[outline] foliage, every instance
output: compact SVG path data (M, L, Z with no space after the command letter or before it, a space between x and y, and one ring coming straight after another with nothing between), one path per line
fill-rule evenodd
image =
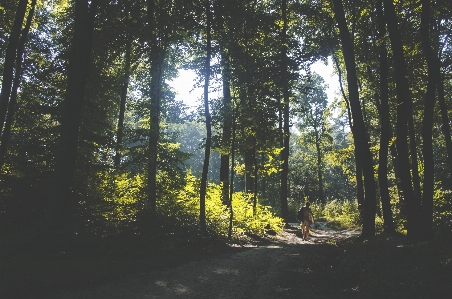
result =
M437 188L434 197L434 206L433 223L434 229L436 233L446 234L450 234L452 231L452 192L449 190L445 190L441 188Z
M105 204L101 213L105 225L108 231L116 233L130 229L135 230L137 216L143 203L141 199L145 196L145 176L141 174L120 173L108 174L98 174L104 176L103 191ZM157 210L162 232L172 233L183 232L194 234L199 234L198 226L199 222L199 188L200 182L189 171L185 178L185 186L181 189L165 190L165 194L157 204ZM279 232L283 230L283 220L272 213L270 207L258 204L254 216L253 212L252 195L236 191L233 196L233 208L234 212L233 229L233 238L240 238L249 233L263 235L269 229ZM229 208L221 202L221 186L216 184L209 184L206 197L206 215L207 231L212 235L226 237L229 224Z
M330 226L334 228L341 229L360 229L361 226L360 221L360 215L357 202L348 200L342 201L335 199L323 205L318 202L311 204L311 208L313 211L315 219L324 219L328 221Z

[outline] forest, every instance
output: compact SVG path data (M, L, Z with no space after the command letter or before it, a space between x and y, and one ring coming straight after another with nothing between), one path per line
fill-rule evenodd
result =
M0 60L1 82L0 109L0 218L2 234L37 235L50 244L69 242L75 238L103 238L109 236L140 236L151 240L180 233L191 238L207 237L236 240L250 234L278 233L296 220L297 209L307 201L311 202L317 219L324 219L339 227L359 229L364 239L383 233L401 233L411 240L427 240L436 235L452 235L452 144L450 128L452 113L452 2L448 0L421 1L211 0L198 1L176 0L73 0L3 0L0 6ZM196 87L204 88L196 110L175 99L176 90L169 85L182 69L197 73ZM326 81L311 66L318 61L332 64L340 82L340 92L334 100L326 98Z
M360 245L343 245L345 241L324 240L317 250L306 247L304 255L322 256L308 265L317 281L311 285L323 285L325 275L355 294L375 294L376 282L389 280L384 289L389 293L415 275L411 288L402 286L413 295L434 295L432 287L448 288L446 271L451 274L450 240L452 235L452 142L451 135L452 99L452 1L334 0L145 0L2 0L0 6L0 225L1 289L8 285L13 298L28 285L38 282L44 288L97 281L146 267L149 260L162 266L186 259L188 255L227 250L218 244L244 244L252 238L269 238L291 232L296 235L297 210L309 201L317 222L326 222L331 229L359 231ZM184 70L197 74L194 86L203 90L194 110L177 97L178 88L171 84ZM337 75L340 88L333 100L326 95L327 81L316 72L315 63L329 64ZM301 256L298 246L283 245L286 254L274 255L273 269L279 269L279 260ZM294 270L280 285L292 279L298 265L287 262ZM264 251L255 251L255 260L265 259ZM387 277L386 269L398 265ZM382 274L374 281L372 273ZM413 260L420 264L413 271ZM262 264L251 264L259 271Z

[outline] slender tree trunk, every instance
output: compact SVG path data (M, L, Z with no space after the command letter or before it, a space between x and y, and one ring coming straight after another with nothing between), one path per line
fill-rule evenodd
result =
M322 164L322 160L320 142L320 138L318 130L317 125L314 126L315 134L315 142L317 154L317 166L318 186L319 193L318 197L321 203L325 204L324 192L323 187L323 179ZM311 117L313 118L312 114Z
M120 166L121 156L121 151L123 146L124 124L124 119L126 106L127 94L129 82L130 73L131 57L131 41L128 41L126 47L125 59L124 74L123 85L122 83L121 92L120 107L118 121L117 135L116 154L114 160L115 167L117 168Z
M442 122L441 128L445 139L447 155L447 161L450 180L452 180L452 142L450 128L448 113L448 110L445 99L443 75L441 73L441 61L439 57L436 57L436 70L437 82L438 100L441 114L441 118Z
M27 17L26 25L22 31L18 45L15 69L15 74L12 87L11 94L8 106L5 124L5 126L2 133L0 128L1 135L0 154L0 173L4 164L9 141L11 134L11 129L16 109L18 89L22 75L22 67L23 57L25 49L25 45L27 38L31 25L34 14L36 4L36 0L32 0L31 8Z
M234 215L233 204L234 182L235 170L234 172L235 150L236 128L236 117L237 113L235 111L232 116L233 123L232 124L232 131L231 152L231 171L230 169L231 177L230 182L229 203L228 205L230 213L229 217L228 236L228 240L230 241L232 237L233 221Z
M289 84L287 58L287 0L282 0L282 17L283 23L282 38L283 44L281 52L282 58L283 101L283 149L281 153L282 164L280 197L281 207L281 216L287 224L288 222L288 177L289 147L290 137L289 122L290 118L289 113Z
M433 124L436 84L437 78L436 65L436 56L432 48L432 44L430 38L430 0L421 0L422 7L421 18L421 31L423 51L428 65L428 76L427 89L424 102L424 115L422 131L423 141L424 173L423 188L422 211L421 218L422 222L421 227L423 238L432 237L433 215L434 172L433 141Z
M143 226L142 228L146 231L155 225L157 194L157 182L158 160L158 143L160 136L160 125L161 93L163 78L163 65L164 54L162 49L155 47L151 54L152 58L151 59L152 63L151 70L152 75L151 82L150 114L149 146L148 177L148 198L144 205Z
M230 148L231 134L232 116L231 109L232 100L231 102L230 82L229 84L230 77L229 64L227 55L223 51L222 56L223 68L222 72L223 90L223 140L222 138L223 149ZM229 154L222 151L221 155L220 176L220 181L222 184L222 200L225 205L228 201L229 195Z
M411 166L413 185L413 189L415 198L417 198L417 201L420 205L420 201L422 194L420 184L420 179L418 167L418 161L416 141L416 137L413 117L412 108L405 111L406 114L408 111L408 126L409 142L409 146L410 150L409 150Z
M367 237L375 235L376 191L373 168L373 161L369 146L368 138L360 105L355 61L353 44L349 33L345 18L345 14L341 0L333 0L334 8L334 14L339 28L343 54L347 72L347 77L350 105L353 119L354 137L356 139L357 151L361 153L361 157L363 169L365 193L362 236Z
M253 214L255 217L257 209L257 204L258 186L258 171L259 169L256 155L257 155L255 148L253 149L254 155L253 154L254 174L254 183L253 202Z
M204 101L206 124L206 129L207 133L206 137L205 154L202 176L201 180L200 199L200 227L202 231L206 231L206 225L205 202L206 191L207 185L207 179L209 164L211 145L212 134L211 131L211 117L209 109L209 101L208 94L209 90L210 72L211 48L211 9L210 0L206 0L206 18L207 16L206 31L207 40L206 43L206 58L204 70L205 75L204 94Z
M407 209L407 223L408 237L413 238L418 238L419 212L419 202L412 186L410 168L408 143L407 139L408 131L409 116L407 112L412 109L411 96L406 75L406 67L401 38L401 34L398 28L397 17L394 10L394 6L392 0L383 0L385 12L385 17L388 29L393 54L396 77L396 86L398 103L397 108L397 138L396 142L397 146L401 185L403 189L403 196L405 200Z
M382 2L378 0L377 6L378 36L380 40L379 53L380 69L379 73L380 75L379 90L380 102L379 109L381 129L379 156L378 178L379 182L381 200L384 220L384 231L387 233L394 233L395 230L390 200L388 178L388 162L389 144L392 137L392 128L390 120L389 105L388 78L388 67L386 43L383 42L386 35L386 25L384 19L382 7Z
M227 205L229 198L229 167L231 135L232 117L232 103L230 83L230 74L229 43L228 25L225 18L225 14L227 16L226 6L227 0L223 0L219 1L214 1L214 7L215 17L218 21L221 39L220 44L221 66L223 89L223 105L221 113L222 113L223 123L222 132L220 166L220 181L222 185L222 200L223 204Z
M68 80L66 95L63 105L61 129L56 160L55 179L47 213L48 224L50 229L62 233L68 233L72 216L72 210L74 203L71 199L71 188L73 183L76 165L78 136L86 82L87 80L93 41L94 21L97 10L98 1L79 0L75 2L75 11L74 32L72 40L71 54L69 63Z
M0 132L2 132L5 120L11 93L14 70L14 66L16 59L16 55L18 48L22 26L25 16L28 0L20 0L17 7L14 21L11 33L9 37L4 58L3 73L2 84L0 96Z
M249 193L253 192L254 188L254 181L253 177L254 169L254 145L253 143L253 147L246 150L244 159L245 165L245 190L243 190L247 193Z
M357 196L358 208L360 212L361 219L363 218L364 194L364 187L362 165L362 160L360 157L360 153L357 149L358 147L356 143L356 138L353 139L354 143L355 165L356 176ZM352 120L352 115L350 109L350 103L345 93L342 82L342 75L340 66L338 61L336 57L333 57L334 62L335 62L338 73L340 89L343 97L346 104L348 117L348 121L350 129L354 137L354 128Z

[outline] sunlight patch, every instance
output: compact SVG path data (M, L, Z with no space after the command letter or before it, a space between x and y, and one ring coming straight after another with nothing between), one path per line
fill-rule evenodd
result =
M192 293L189 287L180 284L173 286L171 286L167 283L169 282L159 280L155 282L155 285L162 287L165 291L171 292L180 295L188 294Z
M239 275L239 270L235 269L218 269L214 271L214 273L219 274L226 274Z
M262 246L265 248L276 249L280 249L284 247L277 245L270 245L268 246Z

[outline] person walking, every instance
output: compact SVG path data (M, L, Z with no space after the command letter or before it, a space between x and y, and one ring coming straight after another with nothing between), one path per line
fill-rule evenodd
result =
M311 223L313 224L315 220L311 209L310 208L310 203L306 202L305 206L301 207L298 213L297 218L300 222L300 224L302 231L303 236L302 238L303 240L307 240L309 236L310 227Z

